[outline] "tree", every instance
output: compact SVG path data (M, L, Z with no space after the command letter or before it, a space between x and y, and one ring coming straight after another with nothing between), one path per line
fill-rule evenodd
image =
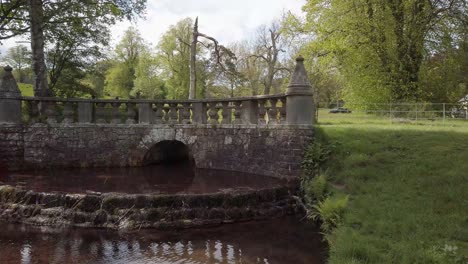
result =
M115 48L115 54L114 65L109 71L106 77L107 81L106 88L110 95L128 98L132 92L134 87L135 73L140 57L146 48L146 45L139 32L136 28L130 27L125 32L121 40Z
M190 44L192 37L192 29L193 21L189 17L180 21L176 24L170 27L163 35L156 48L157 56L156 58L159 64L161 71L161 76L165 81L165 85L167 92L167 98L172 99L185 99L189 97L190 83ZM207 85L207 76L206 71L208 67L206 61L198 59L195 64L197 75L196 82L196 86L203 89L196 89L196 97L204 97ZM203 46L197 48L197 54L203 57L206 51Z
M26 46L22 45L17 45L19 46L12 47L8 50L7 54L3 57L3 60L10 65L15 69L16 69L17 76L17 80L20 82L25 82L26 80L26 69L31 67L31 53Z
M48 87L47 76L47 72L45 60L44 45L44 32L43 28L44 18L43 5L42 0L30 0L29 10L31 33L32 66L34 74L34 79L33 83L34 95L43 97L52 95Z
M0 41L6 39L19 35L24 34L28 32L30 28L26 21L27 5L28 4L27 0L2 0L0 3Z
M280 52L286 52L282 47L283 43L282 30L279 22L275 21L268 28L263 24L257 31L257 37L255 43L254 52L251 56L257 59L262 60L266 67L264 82L264 89L263 94L267 95L270 94L274 79L276 74L280 71L285 70L289 71L289 69L284 67L280 66L279 61Z
M465 4L460 0L441 1L437 0L391 0L387 1L373 0L340 1L334 0L330 1L312 0L307 3L303 9L307 14L304 30L316 35L307 48L313 53L322 55L319 59L338 68L345 81L344 96L350 101L358 103L369 103L397 101L415 101L423 98L424 91L420 84L421 67L430 52L428 43L441 41L437 36L438 26L450 17L452 23L466 23Z
M146 5L146 0L131 0L127 1L115 0L106 1L98 0L88 0L85 5L80 1L18 0L14 0L6 3L2 3L1 9L0 26L8 31L0 33L0 37L6 38L25 33L30 29L31 37L31 45L33 57L33 68L35 75L35 90L38 95L49 95L47 84L46 68L45 61L45 48L48 43L59 42L63 40L63 37L70 36L77 34L89 37L81 38L82 42L75 43L75 45L83 45L89 42L95 42L98 36L108 33L110 25L114 24L118 20L133 18L144 10ZM106 38L100 37L100 44L106 44ZM68 34L55 34L58 32L65 32Z
M161 79L160 74L160 67L156 57L150 50L144 49L142 52L137 65L135 69L135 74L134 89L130 95L135 96L138 94L143 98L152 99L161 99L165 98L167 93L164 80Z
M219 45L217 40L214 38L198 31L198 16L195 20L192 33L192 39L190 45L185 42L182 43L190 46L190 80L189 99L194 99L196 94L197 78L197 73L196 69L197 67L196 63L197 57L197 47L198 43L200 43L210 50L212 43L214 47L211 54L214 59L217 66L219 66L222 71L226 70L222 62L224 56L232 58L234 57L234 54L225 47L223 45ZM199 37L203 37L204 39L209 40L211 44L203 43L198 40Z

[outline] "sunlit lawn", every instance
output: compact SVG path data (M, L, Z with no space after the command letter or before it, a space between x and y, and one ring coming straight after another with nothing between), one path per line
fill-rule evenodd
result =
M20 83L18 83L18 86L21 92L22 96L32 96L34 95L33 91L33 87L32 84Z
M339 142L339 149L330 163L329 173L338 193L346 193L350 195L349 208L343 224L331 234L330 262L339 264L348 263L466 263L468 254L468 121L461 120L457 121L435 122L428 121L418 122L399 120L395 122L375 116L340 114L329 114L325 112L319 114L319 127L328 135L331 140Z

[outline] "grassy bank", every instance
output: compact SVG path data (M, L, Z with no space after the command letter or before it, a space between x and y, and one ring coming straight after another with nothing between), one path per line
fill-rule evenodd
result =
M31 84L22 83L18 83L18 86L21 92L22 96L34 96L33 89L33 85Z
M322 116L319 126L331 141L338 142L338 146L328 164L327 176L332 186L332 196L350 195L345 215L340 225L326 236L330 243L330 263L342 264L347 263L466 263L468 254L468 122L460 122L448 125L412 124L392 124L387 121L367 123L346 121L346 117L332 116Z

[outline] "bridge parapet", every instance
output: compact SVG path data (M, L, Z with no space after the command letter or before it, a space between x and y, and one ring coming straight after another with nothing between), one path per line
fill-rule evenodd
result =
M42 123L55 124L59 123L68 124L76 123L119 124L208 124L212 125L229 124L270 125L313 125L313 105L312 92L303 63L304 59L299 57L286 94L232 98L188 100L152 100L132 99L128 100L112 99L92 99L70 98L40 97L22 97L11 72L11 67L7 66L0 86L0 108L2 112L0 116L0 123L23 123L27 124Z
M49 124L64 123L64 124L79 123L118 124L209 124L213 125L226 124L238 124L273 125L286 124L286 97L283 93L279 95L234 98L224 99L180 100L145 100L133 99L129 100L111 99L69 99L49 97L29 97L1 98L5 101L21 101L24 109L15 109L23 112L23 121L29 124L45 122Z

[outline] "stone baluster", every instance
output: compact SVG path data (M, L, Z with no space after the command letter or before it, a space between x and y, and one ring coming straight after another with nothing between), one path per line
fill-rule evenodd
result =
M63 107L63 114L64 120L63 118L63 123L69 124L74 122L74 115L73 104L70 102L64 102Z
M241 106L242 102L240 101L234 101L234 114L235 120L234 118L233 124L242 124L241 115Z
M92 123L93 121L93 104L89 101L85 102L78 102L78 123Z
M286 93L287 98L286 113L286 119L288 125L312 125L314 121L315 113L314 115L315 108L313 98L313 91L307 76L307 73L304 66L304 58L300 56L296 60L296 66L294 71L291 77L291 80Z
M0 84L0 123L9 123L18 124L22 122L21 107L21 93L15 80L12 73L12 69L9 65L4 68L4 73L1 79Z
M246 101L242 101L242 108L241 119L243 124L257 124L258 122L258 101L256 100L248 100Z
M280 109L279 110L279 118L280 116L279 122L282 124L286 124L286 102L287 102L286 98L281 98L280 101L282 105Z
M267 112L268 116L268 124L270 125L274 125L278 124L278 119L277 121L278 115L277 103L278 99L274 98L273 98L269 100L271 105Z
M220 104L222 104L222 124L231 124L232 120L232 110L229 105L229 101L224 101Z
M193 103L192 104L192 122L195 124L206 124L207 122L207 107L206 103L202 102L195 102Z
M261 99L259 100L258 101L258 124L261 125L266 125L266 121L265 116L267 111L266 106L266 101L265 99Z
M106 122L107 115L107 111L106 107L107 103L103 102L100 102L96 103L96 108L95 112L96 116L96 123L106 123L107 121Z
M145 102L141 103L138 103L138 123L141 124L150 124L152 120L152 116L153 112L151 105L151 103Z
M111 110L111 123L114 124L119 124L122 122L120 113L120 109L121 103L119 102L115 102L111 103L111 105L112 109ZM118 97L115 99L118 100Z
M210 103L209 104L209 109L208 114L210 119L209 122L212 125L217 125L219 124L219 120L218 109L217 104L216 102L212 102Z
M182 119L181 122L183 124L190 124L191 122L190 118L191 112L190 103L182 103L182 106L179 111L180 118Z
M46 120L48 124L56 124L57 122L57 111L56 102L50 101L52 102L45 102L41 103L45 106L45 110L44 112L47 118L47 120Z
M136 112L135 108L136 104L135 103L127 102L126 105L126 119L125 123L128 124L135 124L136 122Z
M154 118L153 123L156 124L160 124L164 123L164 104L162 103L155 103Z
M39 112L38 101L32 100L34 101L28 101L26 102L27 106L29 119L29 123L32 124L39 122Z
M169 118L168 123L171 124L177 124L178 122L178 104L176 103L169 103L169 110L168 114Z

